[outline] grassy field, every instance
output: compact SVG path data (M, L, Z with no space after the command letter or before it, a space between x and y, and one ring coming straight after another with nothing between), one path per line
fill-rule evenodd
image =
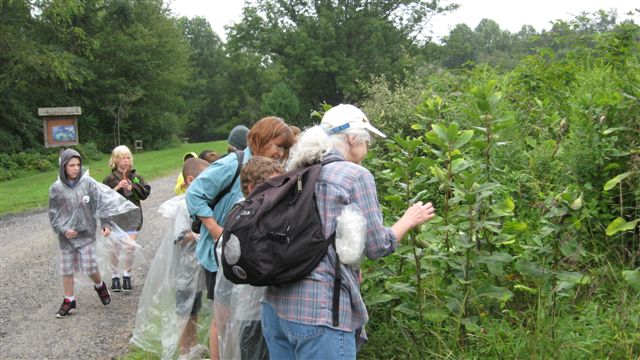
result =
M4 215L47 206L48 198L48 189L58 176L58 170L53 170L0 183L0 215ZM217 141L213 142L183 144L178 147L155 151L147 151L134 154L134 166L139 174L143 176L147 181L155 178L173 174L177 175L181 167L183 155L187 152L192 151L198 153L205 149L213 150L222 154L226 152L227 141ZM100 160L87 162L84 167L84 171L88 168L91 176L100 182L110 170L108 166L109 154L104 154Z

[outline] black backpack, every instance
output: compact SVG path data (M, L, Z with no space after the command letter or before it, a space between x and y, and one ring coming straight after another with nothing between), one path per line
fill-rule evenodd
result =
M260 184L256 188L247 198L234 206L225 219L223 232L221 261L225 277L235 284L249 284L255 286L281 285L302 279L310 273L326 255L328 247L334 243L335 233L328 236L324 234L316 204L315 191L315 184L323 166L336 160L327 160L321 163L316 164L271 178ZM338 313L341 277L338 258L336 261L336 272L333 299L333 318L334 326L338 326Z

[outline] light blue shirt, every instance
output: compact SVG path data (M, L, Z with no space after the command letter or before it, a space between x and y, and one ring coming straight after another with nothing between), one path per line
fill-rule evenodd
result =
M240 177L236 180L229 193L222 197L213 210L208 205L221 191L227 187L234 177L238 164L236 154L231 154L212 163L190 184L185 195L187 206L191 216L212 217L222 227L227 214L233 206L242 196L240 181ZM204 224L200 228L200 238L196 247L196 258L208 271L217 272L218 266L215 257L214 239ZM253 156L248 146L244 151L243 165Z

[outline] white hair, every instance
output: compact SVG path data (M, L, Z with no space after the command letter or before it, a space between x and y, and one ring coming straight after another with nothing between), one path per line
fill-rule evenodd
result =
M323 159L334 147L344 155L348 152L349 148L348 136L351 135L355 137L356 141L371 141L371 135L366 129L348 129L332 135L328 135L324 127L318 125L310 128L302 132L299 139L292 148L290 154L289 163L287 167L288 171L299 169L312 164L321 162Z
M301 133L299 139L294 145L291 150L290 157L290 161L287 170L295 170L312 164L321 162L324 156L332 150L333 146L332 140L321 126L314 126Z

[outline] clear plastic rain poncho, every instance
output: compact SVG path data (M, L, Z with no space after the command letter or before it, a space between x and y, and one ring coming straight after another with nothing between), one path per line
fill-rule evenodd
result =
M247 285L240 285L232 283L225 277L221 267L217 274L214 301L214 312L218 333L220 358L224 360L241 359L269 359L267 346L262 334L261 321L261 307L260 300L263 294L264 288ZM216 251L217 257L221 258L221 248L217 246Z
M81 247L95 242L96 254L100 273L104 275L110 271L110 260L114 243L119 243L121 248L126 249L131 258L140 262L144 260L140 245L130 240L126 233L116 225L116 221L125 226L133 225L140 221L140 212L139 208L109 187L97 181L89 176L89 171L85 171L71 187L69 180L64 181L59 178L50 188L48 213L52 226L58 237L60 248L68 250ZM66 238L64 232L70 229L77 231L77 237L70 239ZM97 225L101 227L108 227L112 230L109 236L104 237ZM79 283L93 284L88 278L80 277L75 280Z
M109 187L98 182L89 176L87 171L71 186L59 178L51 187L49 197L49 216L51 224L59 239L60 248L65 249L79 248L96 240L97 226L110 226L113 233L121 232L114 222L117 219L122 219L121 225L134 224L140 220L139 208ZM75 230L79 236L68 240L64 235L65 231L71 229ZM99 245L105 241L98 241Z
M197 261L195 255L196 240L192 240L194 235L191 231L191 220L189 216L184 195L179 195L163 203L157 211L170 221L170 225L163 240L160 245L152 262L139 300L135 326L131 343L147 351L160 355L162 359L168 359L204 348L210 323L211 306L207 304L205 293L205 278L202 268ZM195 335L189 337L192 330Z

